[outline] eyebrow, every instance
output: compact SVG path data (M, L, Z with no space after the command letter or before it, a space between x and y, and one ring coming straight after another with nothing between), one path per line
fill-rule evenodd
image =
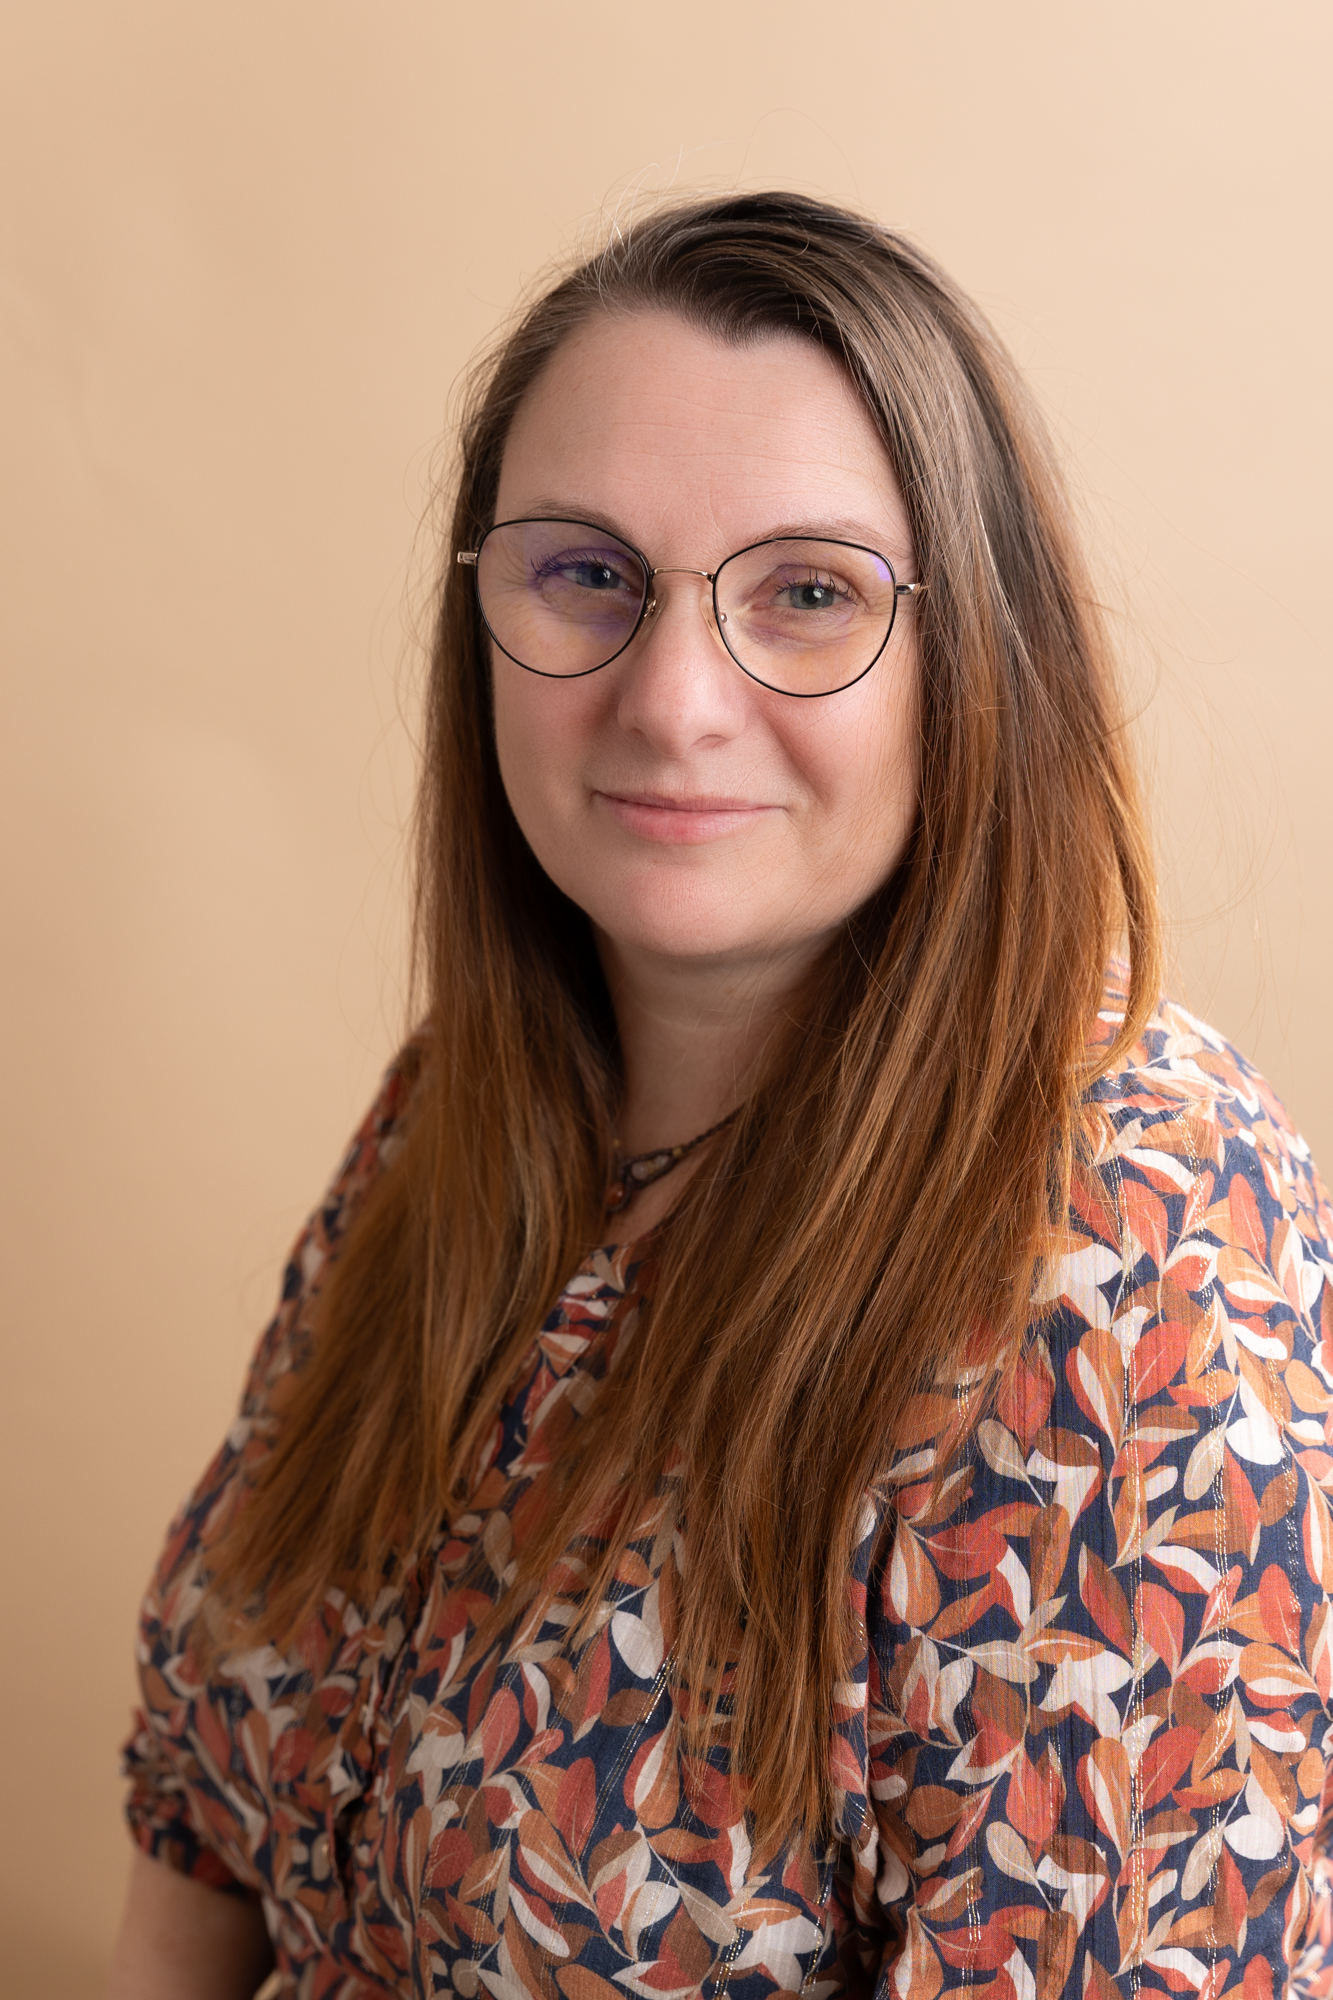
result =
M839 516L810 516L781 519L753 538L755 543L771 540L800 539L824 539L848 541L878 551L880 541L889 539L882 529L872 529L862 520ZM530 503L530 511L513 519L541 518L586 523L637 548L637 544L602 511L579 503L540 497Z

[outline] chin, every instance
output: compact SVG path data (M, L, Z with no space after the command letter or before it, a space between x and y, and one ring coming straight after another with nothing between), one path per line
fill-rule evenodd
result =
M787 926L772 905L758 906L735 894L688 898L616 899L599 898L584 906L597 928L621 948L665 959L686 960L746 959L784 954L804 941L786 934L791 912L786 910Z

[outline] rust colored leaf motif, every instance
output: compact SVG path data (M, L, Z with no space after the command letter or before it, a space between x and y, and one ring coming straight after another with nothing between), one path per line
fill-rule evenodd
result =
M1333 2000L1333 1617L1333 1214L1305 1147L1261 1078L1210 1028L1164 1004L1125 1066L1098 1079L1059 1249L1038 1284L1030 1333L960 1456L937 1482L957 1410L946 1392L918 1397L902 1457L867 1496L847 1584L848 1627L862 1635L832 1698L830 1829L760 1853L732 1782L727 1704L706 1755L684 1754L668 1610L688 1548L671 1467L581 1640L572 1641L594 1530L554 1568L538 1609L479 1653L471 1643L541 1514L543 1472L625 1344L640 1337L653 1274L649 1243L601 1247L573 1274L518 1370L483 1454L470 1504L401 1592L358 1605L333 1592L289 1656L261 1647L201 1678L191 1642L215 1538L262 1465L316 1329L315 1303L351 1217L394 1152L419 1063L412 1048L391 1071L334 1184L295 1248L277 1315L257 1351L237 1423L172 1529L142 1612L140 1713L127 1753L131 1826L142 1848L200 1882L262 1892L285 1990L295 2000L369 2000L370 1994L450 1992L494 2000L768 2000L768 1996L1117 2000L1126 1993L1228 2000ZM1123 996L1114 974L1096 1036L1109 1040Z

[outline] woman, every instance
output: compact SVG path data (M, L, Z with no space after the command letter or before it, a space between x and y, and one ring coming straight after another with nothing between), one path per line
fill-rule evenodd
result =
M129 1752L137 1865L113 1993L241 1996L275 1965L275 1993L527 1995L935 1993L983 1982L1003 2000L1141 1989L1267 1998L1276 1977L1323 1978L1321 1801L1329 1713L1331 1213L1306 1151L1261 1080L1212 1032L1160 1000L1151 868L1092 595L1040 430L1009 364L969 303L921 253L861 217L782 194L664 209L548 291L503 344L467 420L433 667L420 849L431 1006L298 1246L234 1430L175 1525L143 1614L143 1713Z

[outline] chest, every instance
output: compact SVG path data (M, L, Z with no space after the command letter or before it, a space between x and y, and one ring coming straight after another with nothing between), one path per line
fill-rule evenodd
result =
M595 1261L565 1292L487 1446L473 1509L440 1544L407 1631L384 1606L359 1627L353 1618L326 1671L301 1681L253 1672L228 1728L228 1777L214 1798L251 1875L261 1882L289 1964L308 1969L299 1991L339 1993L344 1978L381 1988L596 2000L626 1994L800 1992L837 1946L830 1910L834 1855L798 1841L777 1855L756 1855L730 1790L725 1728L705 1754L683 1751L663 1618L664 1569L673 1562L669 1502L625 1553L587 1633L574 1638L575 1598L558 1595L534 1618L479 1650L476 1629L509 1579L552 1438L587 1399L633 1322L633 1267Z

